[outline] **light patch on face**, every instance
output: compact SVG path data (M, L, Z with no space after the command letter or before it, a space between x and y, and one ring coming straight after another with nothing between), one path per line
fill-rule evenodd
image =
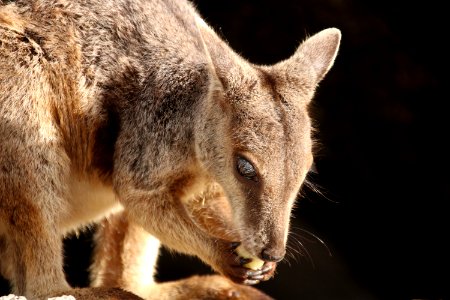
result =
M205 189L206 183L207 185L207 181L205 178L201 177L197 177L185 187L181 193L180 198L180 199L182 203L186 203L201 194Z

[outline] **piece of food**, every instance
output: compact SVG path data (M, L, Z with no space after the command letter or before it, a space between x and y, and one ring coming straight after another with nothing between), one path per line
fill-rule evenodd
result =
M264 261L255 256L251 255L242 245L239 245L236 249L236 253L240 256L244 258L252 259L251 261L244 265L244 267L254 270L258 270L261 269L264 264Z

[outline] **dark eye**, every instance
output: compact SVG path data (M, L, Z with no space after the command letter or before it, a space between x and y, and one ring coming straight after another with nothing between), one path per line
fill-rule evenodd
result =
M258 180L257 174L255 169L253 165L247 160L245 158L239 157L238 156L237 163L237 170L239 174L247 179L257 182Z

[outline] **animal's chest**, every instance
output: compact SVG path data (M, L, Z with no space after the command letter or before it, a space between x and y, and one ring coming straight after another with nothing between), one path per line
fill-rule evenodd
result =
M117 212L123 209L114 193L112 188L104 185L97 181L87 181L74 179L70 185L70 190L68 200L68 204L66 217L62 221L61 228L66 232L87 224L98 221L102 218L111 213Z

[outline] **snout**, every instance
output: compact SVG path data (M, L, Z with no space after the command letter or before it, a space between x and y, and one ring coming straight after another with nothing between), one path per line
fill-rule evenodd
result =
M267 240L263 241L256 239L247 239L243 241L248 243L243 243L243 247L254 257L257 257L263 261L268 262L280 262L284 257L286 253L285 246L282 239L277 241L273 240Z
M260 237L260 240L256 239L256 243L259 247L259 251L255 251L257 256L264 261L271 262L277 262L281 261L284 257L286 253L286 230L284 226L277 224L270 224L267 226L256 235Z
M259 256L261 260L272 262L277 262L281 261L284 257L286 253L286 251L284 247L267 247L262 250Z
M244 239L244 246L255 256L266 262L277 262L282 261L286 253L286 231L283 226L266 226L259 230L251 231L246 235L250 238Z
M259 202L257 207L248 207L247 211L253 212L250 214L245 214L243 218L237 220L239 227L243 229L240 234L243 245L251 254L266 262L272 262L276 263L281 261L285 257L286 251L286 244L289 225L290 207L289 203L283 203L273 204L273 198L266 197ZM253 201L254 206L256 201Z

